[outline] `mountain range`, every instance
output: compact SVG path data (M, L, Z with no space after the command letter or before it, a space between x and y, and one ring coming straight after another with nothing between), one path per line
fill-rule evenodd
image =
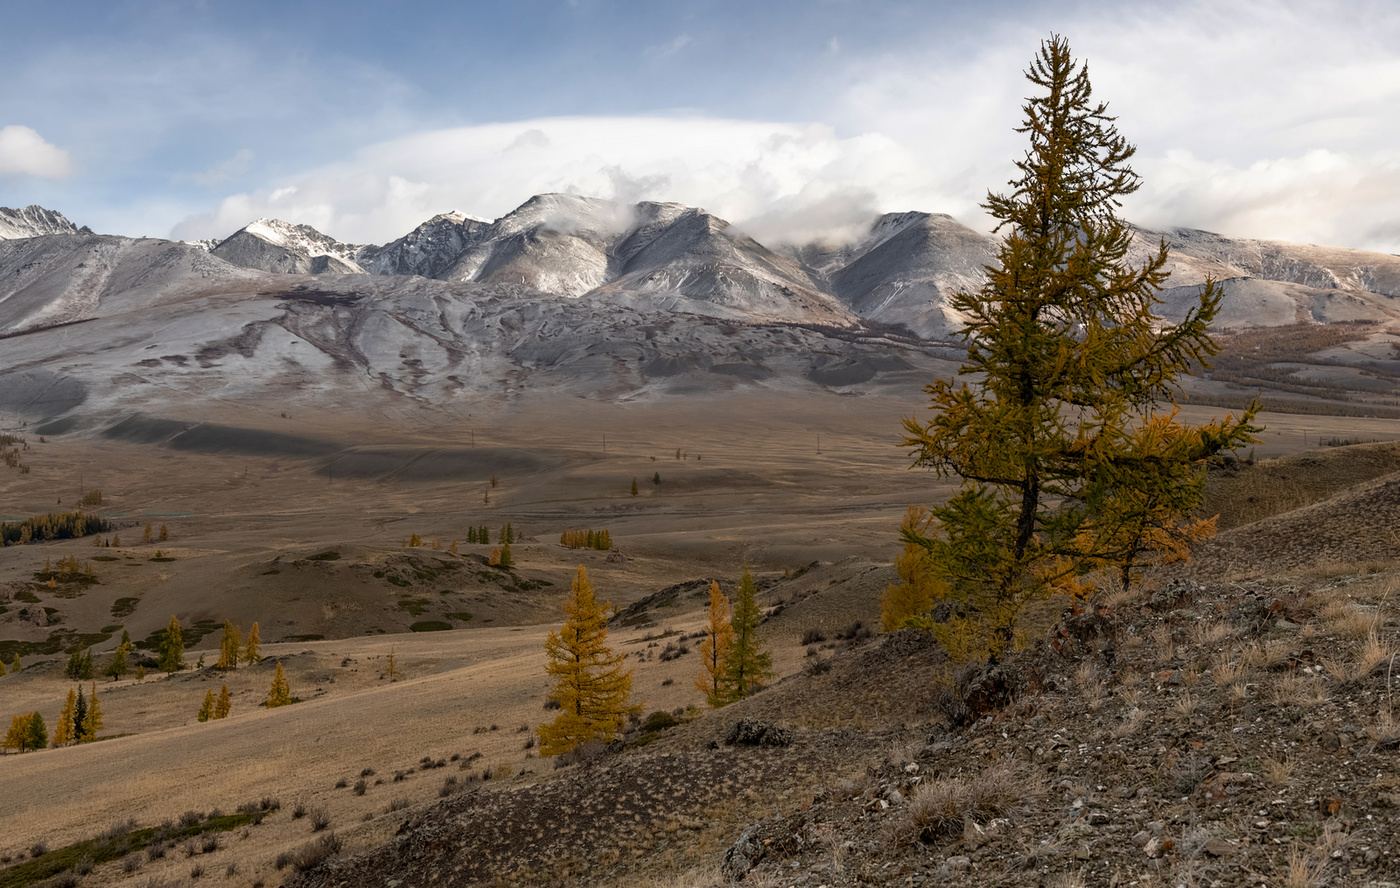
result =
M306 225L260 219L222 240L194 244L96 234L45 208L0 209L0 407L51 420L83 403L116 410L149 409L151 400L254 399L273 391L322 403L359 398L365 387L440 406L482 393L540 388L614 398L643 397L659 392L713 391L738 385L846 387L877 384L950 357L944 342L963 323L948 298L981 285L998 242L941 214L909 212L881 215L855 244L762 244L705 210L668 202L628 204L564 194L543 194L494 221L444 212L384 246L345 244ZM1162 313L1169 319L1187 310L1207 277L1220 281L1225 295L1217 322L1222 327L1349 321L1400 322L1400 256L1232 237L1179 228L1135 231L1134 258L1143 258L1164 240L1171 251Z

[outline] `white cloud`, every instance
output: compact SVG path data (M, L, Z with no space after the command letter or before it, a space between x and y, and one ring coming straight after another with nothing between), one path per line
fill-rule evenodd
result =
M45 178L65 178L72 174L72 166L68 152L49 143L37 132L29 127L20 125L11 125L0 128L0 174L33 176Z
M372 145L345 161L290 178L270 188L226 197L215 214L188 217L172 232L177 238L223 237L261 216L309 224L348 242L387 242L435 214L453 208L491 219L504 214L539 192L571 192L625 201L672 200L703 207L738 224L754 219L753 231L772 239L792 230L806 235L850 226L850 219L833 210L837 203L854 199L871 215L878 209L876 195L901 194L926 186L913 156L893 141L879 136L837 137L829 127L700 118L557 118L430 131ZM821 217L806 217L808 207L822 205Z

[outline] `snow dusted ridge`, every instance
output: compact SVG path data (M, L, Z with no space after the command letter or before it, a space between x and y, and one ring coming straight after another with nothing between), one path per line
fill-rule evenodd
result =
M22 209L15 209L0 207L0 240L18 239L55 234L77 234L78 228L60 213L35 205L31 205Z

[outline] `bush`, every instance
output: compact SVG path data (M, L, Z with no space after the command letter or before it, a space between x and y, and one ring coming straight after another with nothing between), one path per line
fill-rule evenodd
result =
M367 789L367 783L365 779L361 778L354 784L353 791L358 796L363 796Z
M671 713L659 710L651 713L645 720L642 725L642 730L651 732L658 731L678 725L679 721Z
M298 872L305 873L321 865L332 857L340 853L343 847L343 842L333 833L329 833L304 846L292 855L290 862Z
M825 634L818 628L813 627L805 630L801 638L800 644L803 646L817 644L826 640Z
M1024 778L1005 765L995 765L980 773L940 779L920 785L911 796L908 803L890 825L891 837L895 843L935 842L962 829L965 820L983 823L1011 813L1025 802L1032 793Z
M327 828L330 824L330 818L328 813L324 808L319 808L312 811L310 815L311 819L311 823L313 831L318 832Z
M457 792L459 788L459 783L457 775L450 775L445 780L439 792L439 798L445 798Z
M292 814L292 819L300 819L306 816L308 812L304 803L298 802L294 807Z

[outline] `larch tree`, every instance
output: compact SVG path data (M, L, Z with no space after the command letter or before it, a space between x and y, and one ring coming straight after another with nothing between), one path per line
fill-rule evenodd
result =
M16 715L12 717L12 722L3 742L3 747L22 753L27 750L30 738L29 725L30 715Z
M757 600L756 588L750 570L745 566L734 603L731 624L733 640L724 660L723 679L728 700L733 701L745 698L759 690L772 675L772 656L764 649L758 634L763 615Z
M46 725L40 713L36 711L30 714L28 721L28 749L45 749L48 745L48 734Z
M223 629L223 635L221 640L219 658L216 665L219 669L226 670L236 669L240 658L243 642L241 632L238 627L230 621L226 619Z
M936 598L941 598L947 587L939 580L927 549L916 542L906 540L900 554L896 556L894 565L899 582L886 588L881 600L881 618L882 630L888 632L916 625L923 626L929 622L923 617L933 608ZM901 524L901 531L927 535L933 518L925 507L915 505L909 507Z
M1086 66L1075 62L1066 41L1057 36L1043 43L1026 76L1040 92L1026 101L1022 128L1030 142L1010 194L990 194L984 207L1005 234L982 289L955 295L949 305L966 318L967 357L959 372L972 382L938 381L927 387L935 417L927 422L906 419L904 445L912 449L916 464L962 480L962 490L944 506L934 509L934 532L903 531L903 539L925 546L954 598L964 605L961 632L978 639L972 646L995 660L1011 644L1019 616L1026 604L1058 594L1086 596L1089 571L1139 557L1163 538L1188 539L1202 534L1188 513L1199 502L1205 462L1251 441L1253 406L1242 415L1193 429L1172 424L1149 436L1138 433L1175 399L1180 374L1218 351L1207 331L1218 310L1221 290L1209 279L1183 319L1169 324L1155 313L1168 272L1165 241L1138 266L1129 259L1134 230L1116 215L1121 198L1139 189L1139 178L1128 164L1135 150L1117 131L1104 103L1094 101ZM1124 493L1147 490L1151 505Z
M226 684L221 686L221 691L214 705L212 717L215 719L222 719L227 717L231 710L231 699L229 691Z
M64 746L75 740L75 726L76 694L74 689L70 688L64 705L61 711L58 723L55 729L53 740L54 746Z
M207 689L202 705L197 714L197 721L201 723L206 722L212 718L214 713L215 701L214 695L211 689Z
M183 635L177 616L173 615L161 639L159 647L159 668L168 673L173 673L183 668L185 664L183 657L184 649Z
M619 733L628 715L640 711L642 704L631 704L632 672L625 667L625 655L613 651L607 644L606 605L598 603L584 566L579 566L565 605L566 620L560 630L550 632L545 647L548 658L546 670L555 683L550 698L560 703L559 714L552 723L538 726L542 756L551 756L567 752L588 741L610 741Z
M251 626L244 643L242 658L245 664L255 664L261 660L259 625L255 620Z
M129 669L128 659L131 649L131 645L128 634L124 632L122 640L114 651L111 659L104 672L115 681L125 676Z
M705 695L707 704L712 708L722 706L729 701L728 686L725 677L725 660L734 642L734 631L731 624L730 603L717 582L712 581L709 593L708 619L699 648L702 669L695 683L696 688Z
M289 684L280 661L278 661L275 674L271 684L268 696L265 704L268 709L288 705L293 702Z
M79 741L90 742L98 739L98 733L104 726L103 713L94 682L91 688L86 713L81 723L81 729L79 735Z
M81 742L83 738L84 725L87 717L88 707L85 696L79 684L77 691L77 695L73 712L73 726L71 738L72 742Z

